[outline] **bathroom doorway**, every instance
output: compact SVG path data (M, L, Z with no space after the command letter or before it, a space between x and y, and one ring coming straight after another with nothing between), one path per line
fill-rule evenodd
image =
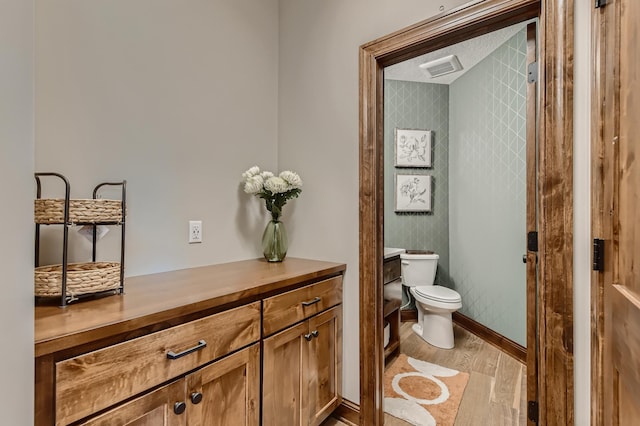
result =
M430 363L441 357L446 367L463 368L472 376L472 386L467 390L476 402L471 405L463 398L459 416L462 420L475 412L479 416L478 406L500 405L515 397L518 401L513 410L484 411L484 416L475 419L488 423L509 423L526 418L526 394L518 385L526 375L527 337L527 233L536 231L536 80L526 72L536 65L536 20L521 22L384 68L384 304L402 297L402 322L411 322L420 340L405 331L412 328L403 323L401 336L409 338L399 351L407 356L431 355ZM418 267L410 254L399 259L396 248L433 251L437 256L437 274L432 287L422 289L427 293L445 288L453 290L450 304L439 297L436 310L442 312L443 304L452 306L454 325L441 326L439 314L428 320L417 311L428 313L432 302L428 296L420 304L406 286L389 272ZM416 179L429 178L430 187L422 196L408 201L417 211L406 211L399 199L402 179ZM505 401L492 399L480 383L491 376L504 395ZM456 330L455 346L450 352L434 349L442 346L442 337ZM536 270L534 261L529 285L535 297ZM457 358L474 359L471 364L455 362ZM499 348L502 352L484 347L485 341ZM509 375L495 367L509 365ZM474 351L480 344L477 338L484 340L481 352ZM527 224L527 206L533 215ZM426 203L421 199L427 194L431 197Z
M384 247L434 251L438 256L435 284L453 289L462 296L462 307L455 316L474 331L485 332L500 339L496 344L506 343L514 356L524 361L526 356L526 266L524 262L527 231L535 231L535 220L527 227L527 187L535 185L535 154L529 160L533 166L527 183L527 118L535 130L535 115L527 117L527 87L527 83L527 23L531 24L530 43L535 46L535 23L521 22L387 67L384 71ZM430 183L428 209L422 197L417 197L410 203L417 211L405 211L401 205L401 180L428 177ZM407 287L400 287L397 281L388 285L385 279L385 299L393 299L402 294L403 318L417 317ZM529 100L535 112L535 92ZM529 203L535 208L535 191ZM535 151L535 133L530 140Z
M527 271L540 269L537 297L535 289L527 292L532 309L527 311L527 320L539 333L527 333L527 347L536 351L528 356L529 424L537 420L545 424L547 414L552 413L555 420L573 418L573 392L572 347L565 344L572 335L572 226L573 222L572 185L572 122L571 87L573 38L557 36L572 28L572 8L557 0L486 0L469 4L447 14L407 28L362 46L360 53L361 74L360 135L360 261L361 391L360 412L361 424L383 424L381 377L383 369L382 332L382 276L384 196L383 149L383 69L404 60L520 22L539 17L542 41L540 48L538 103L541 111L533 131L539 130L539 147L532 152L539 161L540 179L532 189L539 199L531 205L537 207L539 239L535 233L527 235Z

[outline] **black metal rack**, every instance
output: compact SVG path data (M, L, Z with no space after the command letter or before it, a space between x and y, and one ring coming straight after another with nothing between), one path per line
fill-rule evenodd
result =
M60 307L66 307L69 303L86 298L92 298L109 295L124 293L125 238L126 196L126 180L119 182L104 182L97 185L93 190L93 199L99 199L99 190L106 186L121 186L121 204L122 212L120 221L94 221L88 222L78 221L73 223L70 219L70 185L68 179L59 173L49 172L39 172L34 174L37 188L36 197L41 200L42 190L41 177L56 177L62 180L65 186L64 211L64 218L62 223L55 223L63 226L63 240L61 290L61 298ZM97 226L102 225L117 225L121 227L120 270L120 283L118 288L114 290L108 290L95 293L67 296L68 255L69 235L69 227L74 225L81 226L88 225L93 227L92 250L92 261L96 263L97 243ZM35 227L35 267L40 266L40 223L36 222ZM36 301L41 298L36 296Z

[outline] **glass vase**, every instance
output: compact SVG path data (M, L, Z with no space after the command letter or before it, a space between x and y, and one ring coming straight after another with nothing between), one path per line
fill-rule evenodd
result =
M282 262L286 255L288 247L287 233L283 223L281 221L271 220L267 225L263 234L262 243L263 252L265 259L269 262Z

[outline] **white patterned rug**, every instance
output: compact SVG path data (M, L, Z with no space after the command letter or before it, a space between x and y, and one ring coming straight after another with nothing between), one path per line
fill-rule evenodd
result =
M462 396L469 379L469 374L416 359L400 354L385 371L384 386L384 409L388 414L406 421L414 425L425 426L446 426L453 425L455 420Z

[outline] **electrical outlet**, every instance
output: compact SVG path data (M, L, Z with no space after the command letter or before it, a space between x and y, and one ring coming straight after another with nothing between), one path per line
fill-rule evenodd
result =
M202 221L189 221L189 238L188 242L191 244L192 243L201 243L202 241Z

